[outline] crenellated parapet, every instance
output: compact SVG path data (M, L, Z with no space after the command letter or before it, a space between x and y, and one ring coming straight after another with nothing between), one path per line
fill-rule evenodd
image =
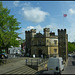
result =
M35 33L36 33L36 29L31 29L30 32Z
M43 32L44 30L44 36L46 37L50 37L50 28L44 28Z
M32 30L25 31L25 33L36 33L36 29L30 29Z
M66 34L66 29L58 29L58 33L61 32L65 32Z
M25 31L25 33L30 33L30 31Z
M50 32L50 36L55 36L55 32Z
M44 30L42 31L46 32L50 32L50 28L44 28Z

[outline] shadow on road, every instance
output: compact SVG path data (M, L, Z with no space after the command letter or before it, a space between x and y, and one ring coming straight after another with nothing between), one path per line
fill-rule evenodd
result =
M72 61L72 65L75 66L75 61Z
M39 74L42 75L43 72L48 70L42 70L37 72L34 74L37 75Z
M75 55L74 55L72 57L75 61Z

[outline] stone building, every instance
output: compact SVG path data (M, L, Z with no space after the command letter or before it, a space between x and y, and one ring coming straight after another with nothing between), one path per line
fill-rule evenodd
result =
M68 34L66 33L66 29L58 29L58 37L57 34L56 36L54 32L50 32L50 29L49 28L45 28L43 29L44 33L44 34L39 33L41 32L37 33L36 34L36 29L32 29L29 31L25 31L26 43L26 53L30 53L29 54L31 57L34 53L36 56L36 57L40 57L42 55L49 57L52 56L57 56L61 57L66 61L68 58Z
M26 53L29 53L31 57L32 56L33 56L34 53L36 56L37 57L41 57L41 55L43 55L48 57L53 56L58 56L58 36L56 36L54 32L50 32L50 29L49 28L45 28L43 29L44 33L44 34L39 33L41 32L37 33L36 34L36 29L32 29L29 31L25 31L26 43Z
M60 57L62 57L64 58L62 59L66 61L68 58L68 34L66 34L66 29L62 30L64 29L59 30L61 29L58 29L58 42L59 54Z

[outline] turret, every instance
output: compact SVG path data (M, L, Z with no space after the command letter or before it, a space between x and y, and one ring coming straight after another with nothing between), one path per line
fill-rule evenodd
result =
M50 28L44 28L44 33L45 37L50 37Z
M30 30L31 34L31 37L34 37L36 33L36 29L32 29Z
M61 57L65 60L63 61L66 61L68 57L68 34L66 34L66 29L60 29L62 30L58 29L58 43L59 55Z

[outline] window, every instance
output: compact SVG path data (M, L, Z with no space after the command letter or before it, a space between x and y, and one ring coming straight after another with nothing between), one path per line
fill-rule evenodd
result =
M41 45L41 41L38 41L38 45Z
M48 44L48 39L47 42Z
M16 52L17 54L17 49Z
M63 61L61 61L62 65L64 64Z
M57 40L54 40L54 44L56 45L57 44Z
M34 45L34 42L32 40L32 45Z
M14 50L13 51L14 53Z
M55 54L57 51L57 49L54 49Z
M37 44L38 46L38 42L37 40Z

